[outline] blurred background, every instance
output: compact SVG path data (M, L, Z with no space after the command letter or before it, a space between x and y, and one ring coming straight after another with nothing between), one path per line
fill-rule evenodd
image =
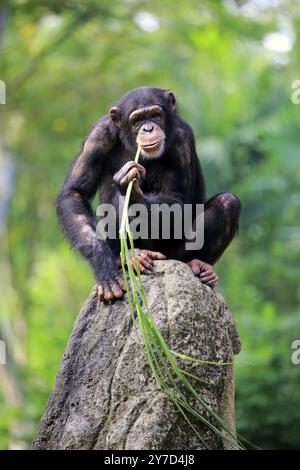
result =
M0 8L0 79L6 83L6 104L0 104L0 338L6 342L7 364L0 366L0 449L21 449L29 446L54 383L60 360L74 321L94 282L88 265L69 249L56 223L54 200L71 163L92 123L115 103L121 95L133 87L149 85L173 89L182 115L192 126L196 137L198 153L205 171L209 196L221 191L230 191L240 195L243 205L240 233L217 266L221 281L219 287L237 321L244 349L237 360L237 422L240 433L264 449L300 449L300 365L292 365L292 342L300 337L299 301L300 297L300 102L300 94L292 89L293 82L300 79L300 2L290 0L188 0L175 3L171 0L57 0L37 2L33 0L2 0Z

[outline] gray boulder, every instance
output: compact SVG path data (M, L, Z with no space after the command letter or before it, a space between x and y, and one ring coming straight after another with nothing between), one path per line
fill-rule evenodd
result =
M64 354L54 389L41 422L38 434L32 445L32 449L97 449L118 450L149 449L153 450L190 449L230 449L235 447L233 443L219 437L205 426L192 419L203 440L201 441L163 392L158 390L149 368L144 359L136 333L133 327L126 298L108 305L98 302L95 287L78 317ZM194 276L186 264L176 261L169 260L156 262L153 274L142 276L150 307L158 326L171 349L189 356L215 362L231 362L240 349L240 342L234 320L221 296ZM227 424L235 433L234 392L234 378L232 365L219 365L203 364L181 361L182 367L206 382L193 381L193 385L206 402ZM212 418L202 410L203 415L212 422Z

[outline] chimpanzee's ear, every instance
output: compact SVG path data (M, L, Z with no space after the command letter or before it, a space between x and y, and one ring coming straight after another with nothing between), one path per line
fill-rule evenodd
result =
M165 95L170 104L171 109L174 111L176 111L176 102L175 95L173 94L171 90L166 90Z
M110 116L113 122L118 126L120 126L121 116L121 112L120 108L116 107L114 107L110 109Z

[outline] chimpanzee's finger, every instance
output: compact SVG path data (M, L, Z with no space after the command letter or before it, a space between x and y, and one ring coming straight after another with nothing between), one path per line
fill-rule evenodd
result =
M146 173L146 171L144 167L140 164L135 162L135 167L137 168L142 179L145 179Z
M145 272L146 274L147 269L142 263L140 259L137 259L138 265L140 272L144 274Z
M216 281L208 281L210 282L206 282L205 284L213 288L214 287L216 286L218 282Z
M125 283L124 279L120 276L119 275L116 279L117 282L120 287L123 291L126 291Z
M191 268L193 270L195 270L200 273L201 272L203 267L203 263L199 260L195 259L196 260L193 260L187 263Z
M140 263L145 267L148 269L153 269L154 265L152 260L146 255L141 253L138 257L139 263Z
M212 281L211 281L209 285L212 287L215 287L218 283L219 278L216 276L216 279Z
M104 291L104 300L108 301L112 301L114 299L114 295L110 287L111 286L105 286Z
M98 297L100 301L103 301L104 299L104 290L102 285L98 285Z
M145 251L147 251L147 255L151 258L153 259L151 260L165 260L166 258L166 256L160 252L153 251L147 250Z
M215 273L213 272L208 272L203 276L202 277L200 273L200 280L205 282L209 279L212 279L215 275Z
M201 272L214 271L213 265L212 267L210 264L202 262L199 262L199 265Z
M146 173L146 171L144 167L140 164L134 161L129 161L123 166L124 172L128 171L132 168L137 168L143 179L145 177Z
M154 260L147 255L143 254L142 258L140 258L144 260L148 263L153 267L154 265Z
M132 168L126 175L121 178L120 182L121 186L128 184L128 182L136 178L138 180L140 179L140 175L137 169L136 168Z
M152 271L154 267L154 265L144 260L141 260L140 262L145 269L146 267L146 270Z
M135 177L133 180L133 189L136 194L138 194L143 197L143 193L139 185L139 183L137 179Z
M116 281L111 281L110 283L110 287L114 297L116 298L120 298L122 297L124 293L120 286L119 285Z
M191 267L191 269L194 275L198 277L199 277L200 273L200 268L197 266L193 266L195 267Z
M215 271L213 269L209 269L205 271L200 271L200 278L203 279L213 274L215 274Z
M200 278L202 282L207 283L208 283L215 280L216 278L216 276L214 272L212 275L211 273L211 275L204 278Z
M147 267L143 265L140 259L141 258L137 258L138 267L140 272L140 273L144 274L148 274L152 271L151 270L147 268ZM132 266L134 267L135 271L137 271L136 267L132 259Z
M203 264L205 264L202 261L195 259L194 260L188 261L187 264L191 269L193 271L194 275L199 276L202 271Z

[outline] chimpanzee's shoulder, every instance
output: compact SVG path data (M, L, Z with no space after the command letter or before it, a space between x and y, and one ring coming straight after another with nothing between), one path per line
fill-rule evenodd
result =
M96 121L91 127L88 133L84 139L82 145L84 145L88 141L97 147L97 144L101 145L101 143L104 144L107 149L113 144L117 142L118 136L118 129L111 119L109 115L105 115Z
M194 135L192 127L185 121L181 118L182 117L177 116L175 127L176 129L175 136L177 136L178 140L183 140L186 142L190 142L194 141Z
M90 131L89 135L93 134L93 136L98 137L104 137L109 135L112 137L117 137L118 133L118 128L114 122L112 120L109 115L104 115L95 122L91 128Z

